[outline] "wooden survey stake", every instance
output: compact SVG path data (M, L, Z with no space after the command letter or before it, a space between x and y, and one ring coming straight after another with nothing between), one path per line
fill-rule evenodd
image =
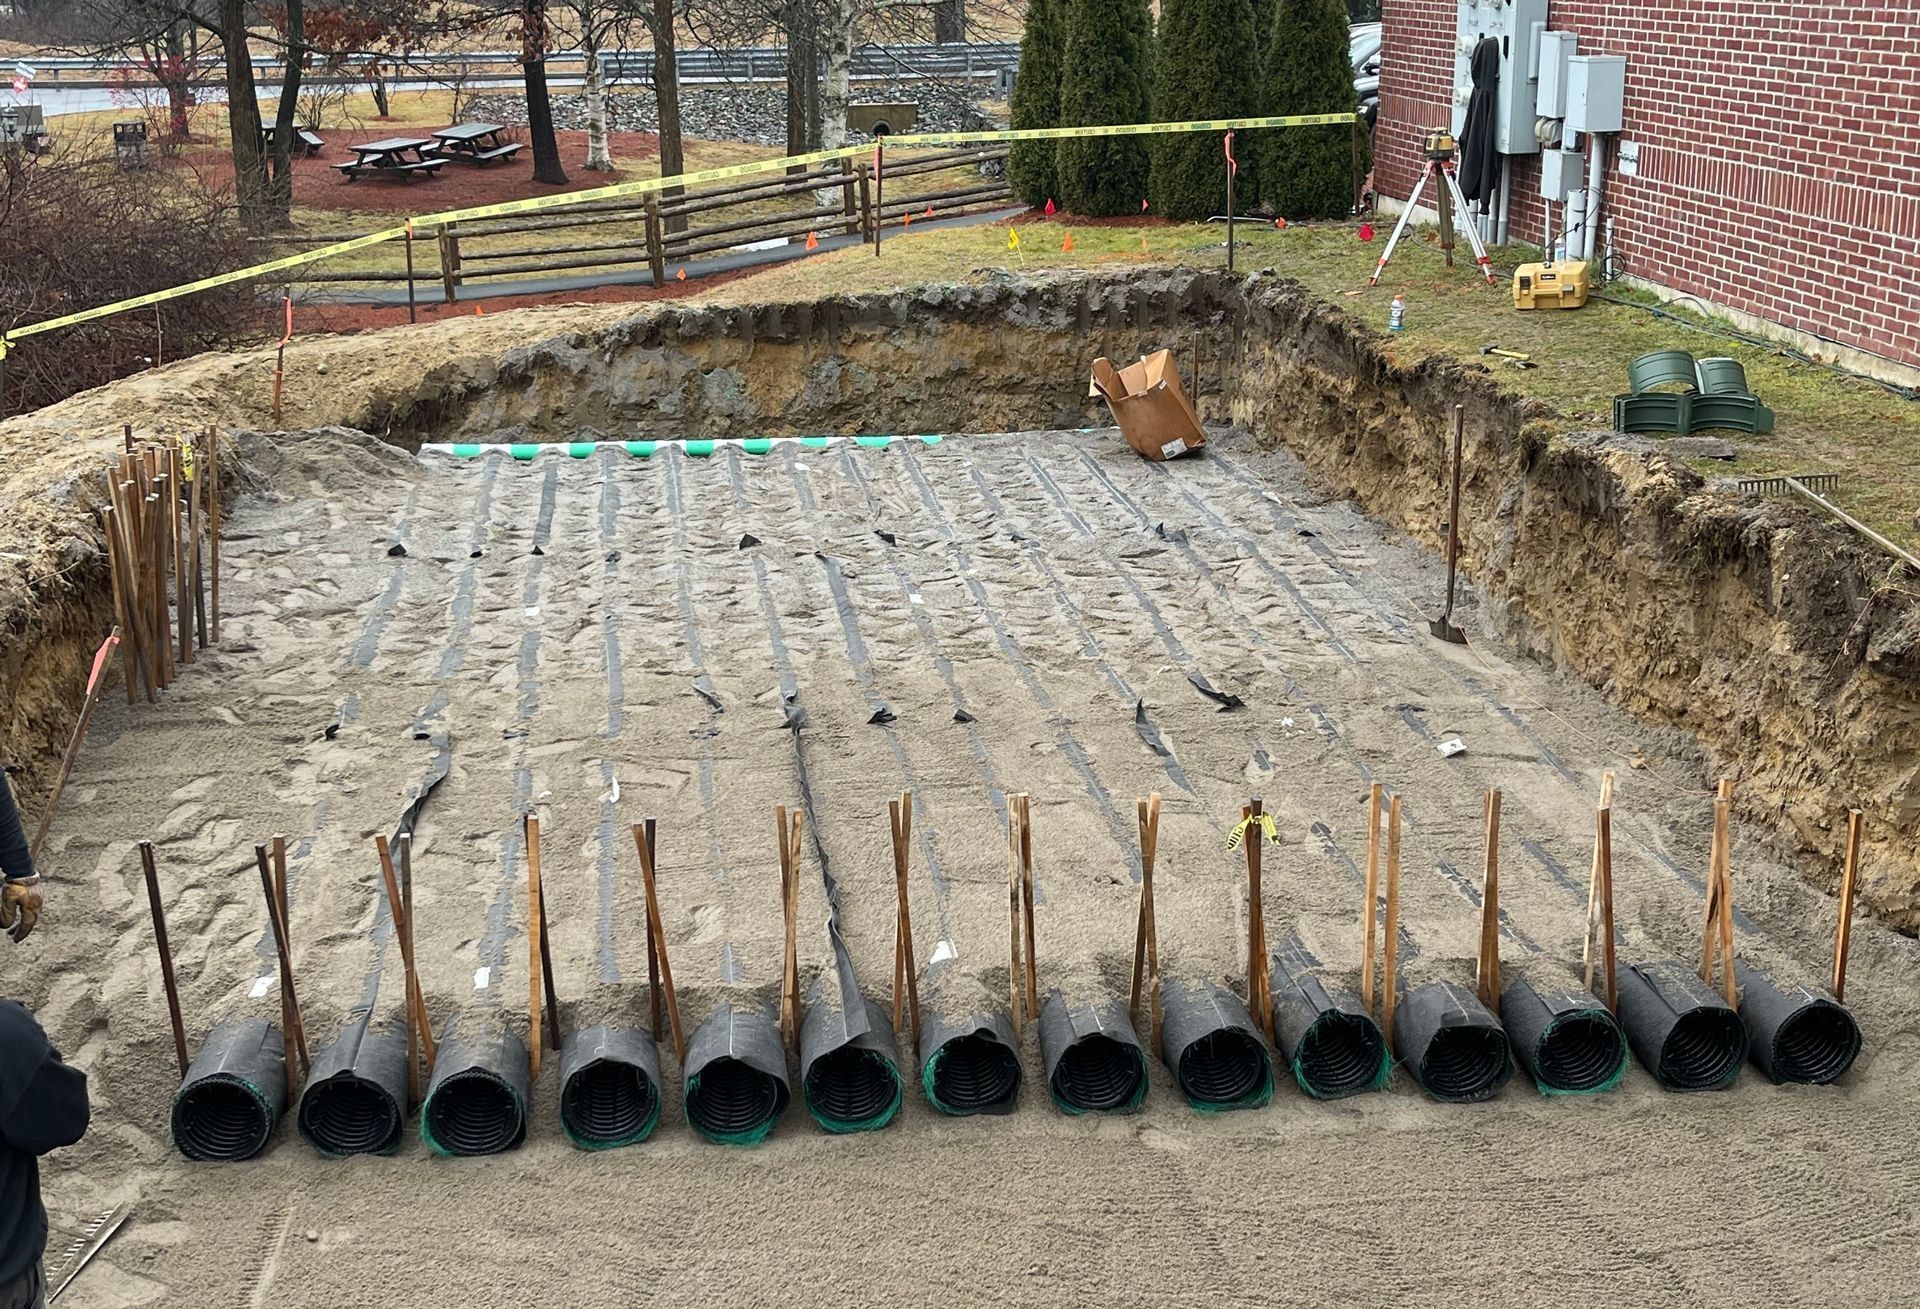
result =
M404 893L396 876L391 850L385 835L377 835L375 840L388 900L389 911L402 958L406 992L406 1009L411 1048L416 1042L429 1074L438 1056L416 969L412 928L411 895L410 836L402 836L401 855L407 889ZM410 1090L418 1101L419 1082L417 1073L410 1072Z
M1732 893L1730 863L1730 826L1733 785L1731 779L1721 779L1716 800L1713 841L1710 856L1701 977L1707 985L1712 986L1717 949L1722 976L1721 990L1728 1005L1737 1008L1738 1000L1734 966L1734 952L1732 930Z
M1836 1002L1843 1002L1850 945L1852 917L1863 828L1863 812L1858 809L1849 809L1845 857L1840 893L1835 951L1832 975L1832 993Z
M189 1067L189 1061L173 959L169 944L161 895L158 884L153 845L150 841L141 841L138 846L141 859L162 973L163 984L180 1076L184 1079Z
M256 844L256 860L268 909L269 923L276 945L280 986L284 1060L289 1083L306 1077L310 1067L310 1055L307 1047L296 995L286 922L283 913L279 881L269 859L267 846Z
M1596 839L1590 867L1589 892L1582 955L1584 985L1589 992L1593 992L1595 959L1594 955L1603 914L1603 885L1610 883L1610 864L1603 879L1602 863L1603 853L1600 829L1610 815L1615 779L1612 769L1602 774L1601 796L1596 811ZM1605 913L1611 915L1610 898L1605 905ZM1610 897L1610 884L1604 894ZM1611 950L1610 928L1607 940ZM1610 861L1610 844L1606 854Z
M1476 972L1477 992L1481 1001L1493 1015L1499 1017L1501 991L1498 853L1501 793L1498 789L1489 789L1484 800L1484 850L1481 934Z
M530 998L531 1076L537 1081L541 1065L543 1047L549 1042L557 1051L563 1039L548 939L548 927L541 876L540 847L540 821L537 814L529 813L522 819L528 859L529 907ZM546 1022L542 1023L542 1002L544 998Z
M1157 857L1157 837L1162 798L1158 792L1137 800L1137 819L1140 838L1142 878L1136 932L1135 954L1129 1002L1130 1018L1138 1030L1143 993L1149 1005L1151 1046L1156 1050L1160 1048L1162 1023L1161 986L1157 947L1157 927L1154 898L1154 869Z
M1397 969L1399 913L1401 797L1396 794L1389 798L1386 858L1386 893L1383 948L1384 953L1382 987L1383 995L1382 1028L1390 1053L1393 1049L1393 1022L1397 1000Z
M1016 1040L1022 1039L1025 1022L1038 1016L1037 984L1032 883L1032 851L1029 797L1020 794L1008 796L1010 944L1010 1013Z
M910 1021L914 1051L919 1049L920 1010L908 888L912 815L912 794L907 790L896 800L889 800L890 831L896 883L896 938L893 1007L893 1022L896 1033L900 1031L903 1021Z
M653 989L652 1007L654 1029L657 1035L662 994L677 1060L684 1066L685 1042L657 894L656 875L656 820L650 817L632 827L641 860L649 933L650 977L657 961L658 977Z
M1248 895L1247 997L1251 1015L1263 1032L1270 1032L1272 1024L1270 978L1263 908L1262 849L1264 842L1264 824L1267 820L1262 799L1255 797L1243 808L1244 842Z
M796 810L791 812L783 805L776 805L775 811L781 886L782 910L785 937L784 944L780 1010L780 1023L783 1041L788 1049L797 1051L801 1021L797 957L798 877L801 814Z
M1374 1012L1374 986L1376 962L1376 946L1379 926L1380 840L1384 788L1379 782L1370 784L1368 806L1368 831L1365 880L1365 935L1362 954L1361 996L1364 1009L1370 1017Z

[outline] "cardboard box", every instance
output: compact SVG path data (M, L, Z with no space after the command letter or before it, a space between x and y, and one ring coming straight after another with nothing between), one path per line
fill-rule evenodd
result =
M1160 350L1118 370L1106 357L1095 360L1089 394L1104 397L1127 444L1141 456L1157 461L1172 459L1204 447L1207 437L1196 413L1185 394L1171 350Z

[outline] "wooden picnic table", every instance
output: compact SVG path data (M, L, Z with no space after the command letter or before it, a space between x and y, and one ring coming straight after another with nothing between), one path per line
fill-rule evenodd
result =
M433 144L428 139L397 137L372 142L348 145L358 158L354 161L333 165L349 182L363 175L407 179L415 175L433 176L445 164L443 159L425 157L425 149Z
M296 126L293 130L293 151L311 157L319 154L324 147L325 141L310 129ZM275 130L273 124L262 124L262 148L271 149Z
M491 162L510 159L523 148L522 143L502 141L503 125L488 123L464 123L435 131L429 153L439 159L470 162L484 167Z

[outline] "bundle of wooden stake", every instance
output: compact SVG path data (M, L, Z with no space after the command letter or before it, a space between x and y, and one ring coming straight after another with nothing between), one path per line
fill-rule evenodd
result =
M219 639L219 558L221 491L218 441L212 429L194 437L136 443L130 425L125 430L126 450L109 474L110 504L101 509L116 618L124 638L119 645L129 704L141 693L150 701L173 681L179 665L193 663L195 650Z

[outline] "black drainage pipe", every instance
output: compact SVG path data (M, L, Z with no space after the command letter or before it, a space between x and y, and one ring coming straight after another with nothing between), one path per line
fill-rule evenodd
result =
M1356 994L1343 988L1329 991L1318 977L1303 947L1295 940L1284 943L1273 959L1273 1034L1276 1046L1291 1068L1299 1086L1313 1098L1335 1098L1382 1089L1389 1079L1392 1063L1383 1034Z
M846 1016L837 1005L817 1001L810 1007L803 1022L800 1040L800 1073L804 1103L813 1119L829 1133L842 1134L882 1129L896 1117L904 1099L904 1083L897 1064L895 1035L887 1008L862 996L859 1002L865 1014L864 1030L849 1034Z
M1617 1087L1629 1063L1626 1038L1614 1016L1592 993L1574 988L1556 991L1541 991L1522 978L1510 985L1501 998L1501 1019L1515 1057L1534 1079L1538 1090L1545 1095L1597 1094Z
M1507 1036L1498 1020L1471 990L1450 982L1436 981L1415 986L1399 997L1393 1021L1394 1050L1426 1092L1438 1101L1459 1103L1483 1101L1495 1096L1511 1076L1512 1062Z
M530 1080L529 1055L524 1040L498 1024L495 1016L491 1030L469 1036L459 1030L463 1024L459 1019L439 1046L432 1076L420 1114L420 1135L434 1154L464 1157L495 1154L519 1146L525 1139Z
M1630 966L1618 974L1619 1019L1634 1052L1665 1089L1677 1091L1718 1090L1732 1085L1748 1052L1748 1035L1738 1013L1683 963L1670 961Z
M707 1140L722 1144L755 1145L768 1135L788 1108L790 1097L785 1051L774 1016L764 1007L742 1008L723 1001L689 1041L683 1072L683 1103L688 1122Z
M362 1014L316 1054L298 1105L298 1128L303 1138L324 1156L341 1157L357 1154L391 1154L398 1149L409 1107L407 1065L408 1045L405 1026L397 1023L373 1030L370 1014Z
M1210 982L1169 979L1162 982L1162 1057L1190 1104L1202 1113L1256 1107L1270 1102L1274 1078L1269 1051L1244 1002L1234 992Z
M583 1150L611 1149L646 1141L657 1125L661 1109L659 1055L653 1033L643 1028L618 1028L602 1024L573 1032L564 1043L561 1058L560 1118L563 1132L572 1144Z
M981 1011L954 1021L927 1010L923 1015L920 1045L922 1087L928 1101L939 1112L954 1116L1012 1113L1017 1104L1023 1072L1010 1022L1003 1014Z
M1749 1038L1751 1059L1777 1083L1828 1084L1848 1072L1863 1047L1860 1031L1850 1011L1825 993L1802 986L1784 990L1763 973L1736 960L1735 975L1740 994L1739 1014Z
M1067 1114L1135 1112L1140 1108L1148 1088L1147 1058L1131 1023L1126 1000L1115 997L1100 1003L1071 1005L1060 990L1051 991L1039 1015L1040 1043L1047 1090L1055 1105Z
M229 1162L251 1159L266 1146L285 1103L286 1083L283 1040L278 1028L260 1019L235 1019L218 1024L202 1043L176 1093L171 1110L171 1130L177 1148L191 1161Z

